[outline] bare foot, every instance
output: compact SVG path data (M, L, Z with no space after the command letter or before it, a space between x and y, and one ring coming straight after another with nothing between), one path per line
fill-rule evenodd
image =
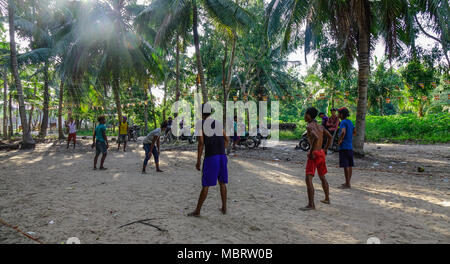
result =
M158 169L158 170L155 171L159 172L164 172L162 170Z
M95 168L94 166L93 170L97 170L96 166Z
M200 217L200 213L195 211L190 213L186 216L193 217Z
M343 184L339 187L337 188L344 189L351 189L351 186L346 184Z
M221 214L226 215L227 209L226 208L222 208L220 209L219 210L223 213Z
M106 170L108 169L104 167L100 167L99 170Z
M315 210L315 207L309 206L309 205L302 208L299 209L302 211L308 211Z
M146 174L146 170L145 172L143 169L142 174Z
M329 199L325 199L320 201L325 204L330 204L330 200Z

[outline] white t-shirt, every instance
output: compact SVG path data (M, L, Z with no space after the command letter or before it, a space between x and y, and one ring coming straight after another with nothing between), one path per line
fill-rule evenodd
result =
M161 136L161 128L158 128L152 131L147 135L143 141L143 144L151 144L154 137L158 137Z
M73 122L68 124L69 128L69 134L77 133L76 132L76 123L75 121Z

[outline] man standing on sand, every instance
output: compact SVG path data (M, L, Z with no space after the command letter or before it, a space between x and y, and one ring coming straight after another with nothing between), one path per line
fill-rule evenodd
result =
M108 169L104 167L104 162L106 158L107 154L107 150L109 147L109 145L106 134L106 127L105 125L106 121L105 116L100 116L98 119L99 125L95 128L93 136L93 141L92 148L96 147L96 154L94 160L94 170L98 169L97 168L97 161L100 153L102 153L102 156L99 170L104 170Z
M157 128L149 133L144 139L143 143L143 147L145 151L145 158L143 163L142 174L146 174L146 169L148 162L150 159L152 154L153 154L155 163L156 171L159 172L164 172L160 169L159 165L160 145L160 138L161 134L165 133L168 124L167 121L163 121L163 122L160 127L161 128Z
M356 131L352 121L348 119L349 115L349 110L343 106L342 108L338 109L339 117L341 119L340 128L340 133L338 142L339 146L339 164L341 168L344 168L345 180L346 182L340 186L340 188L347 189L351 188L352 167L354 166L353 153L353 149L352 145L353 137L356 133Z
M312 106L306 110L304 118L307 123L307 134L311 147L310 151L308 153L308 158L306 168L306 177L305 179L307 187L308 199L308 205L300 210L306 211L315 209L314 196L314 188L312 180L315 174L316 169L317 169L319 177L322 183L322 187L325 194L325 199L320 202L330 205L329 192L329 186L325 176L327 172L326 162L325 160L326 154L331 142L331 135L323 126L318 124L316 120L318 110ZM323 137L327 136L327 146L322 150Z
M117 151L119 151L121 142L123 142L124 146L123 147L123 151L126 152L127 139L128 131L128 126L127 119L124 115L122 118L122 122L119 125L119 134L118 143L118 147Z
M77 132L76 128L76 124L73 118L71 116L69 119L69 123L66 122L65 126L69 129L69 132L67 144L67 148L68 150L71 140L73 140L73 149L75 149L76 143L76 132Z
M226 204L227 196L227 190L226 185L228 181L227 157L225 151L228 145L228 138L224 130L222 130L222 135L206 136L203 130L202 130L198 137L198 146L196 168L197 170L202 171L202 188L195 211L187 215L198 217L200 213L203 203L207 197L208 191L210 186L216 186L219 181L222 204L221 213L226 215L227 208ZM210 113L203 113L202 118L202 129L205 121L210 115ZM205 155L202 170L201 167L201 158L205 147ZM213 120L211 126L213 130L219 121Z

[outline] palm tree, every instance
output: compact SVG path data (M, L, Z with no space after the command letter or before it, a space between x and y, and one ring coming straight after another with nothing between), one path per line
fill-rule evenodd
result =
M25 149L34 147L35 143L33 139L27 122L23 91L22 84L19 76L18 69L17 55L15 39L15 31L14 16L15 4L13 0L8 0L8 18L9 22L10 44L10 50L11 68L14 78L17 92L17 96L19 104L19 111L23 132L22 137L23 139L22 148Z
M133 76L138 80L145 80L148 75L148 71L158 78L163 74L155 52L150 44L135 33L132 23L135 16L134 9L130 8L124 0L116 0L109 3L99 2L82 5L83 13L76 21L69 32L73 37L71 47L68 51L62 67L65 75L69 81L68 89L79 94L84 77L89 75L98 88L111 87L117 110L119 123L123 114L120 99L121 86L121 80L128 79Z
M187 35L186 31L189 27L190 23L186 23L186 18L192 18L192 27L195 50L196 62L198 78L202 93L203 102L208 102L208 92L205 82L203 64L200 52L200 41L198 32L199 14L199 9L197 0L178 1L179 0L156 0L147 8L141 12L140 16L144 21L154 16L161 18L161 23L156 36L156 41L160 43L159 39L170 39L175 35ZM232 28L236 28L241 25L246 25L250 24L251 16L237 4L229 0L202 0L201 2L207 11L209 15L221 24ZM164 14L162 17L159 14Z
M6 66L5 66L2 74L3 80L4 89L3 92L3 137L6 138L7 138L7 76L8 70Z
M387 43L386 50L390 58L398 54L400 47L399 41L410 46L414 46L415 30L412 17L413 13L409 0L382 0L378 1L358 0L335 1L331 0L306 0L302 1L292 0L273 0L268 7L268 14L267 31L269 36L277 35L280 29L284 29L283 44L290 42L291 36L299 36L301 32L300 27L303 22L307 25L304 32L305 48L305 54L313 48L319 48L323 36L330 35L337 41L346 58L350 63L356 55L359 67L358 80L358 98L356 120L356 129L357 133L354 139L354 149L357 154L364 155L365 122L365 117L367 110L367 99L368 83L370 72L370 52L373 41L381 36ZM420 2L424 2L435 7L443 7L448 18L448 5L439 0L417 0ZM441 27L442 23L435 26L442 32L449 31Z

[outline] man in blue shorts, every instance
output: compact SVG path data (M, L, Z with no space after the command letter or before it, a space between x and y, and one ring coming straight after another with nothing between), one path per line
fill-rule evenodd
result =
M228 138L224 130L222 130L222 135L206 136L203 130L198 137L198 148L196 168L198 171L202 170L202 184L203 187L201 191L197 206L194 212L187 215L198 217L200 213L203 203L207 197L208 191L210 186L216 186L219 181L222 204L221 213L226 214L227 209L226 205L227 195L227 190L226 185L228 181L227 157L225 153L225 150L228 144ZM201 158L203 153L203 149L205 149L205 155L202 169L201 168ZM205 113L202 115L203 123L210 115L210 113ZM214 128L218 121L214 120L211 126Z
M340 133L338 142L339 146L339 163L341 168L344 168L345 178L346 182L339 187L345 189L350 189L351 185L350 183L352 175L352 167L354 166L353 153L353 147L352 145L353 137L356 133L356 131L352 121L348 119L349 115L349 111L347 108L343 107L338 110L340 120L341 118L340 129Z

